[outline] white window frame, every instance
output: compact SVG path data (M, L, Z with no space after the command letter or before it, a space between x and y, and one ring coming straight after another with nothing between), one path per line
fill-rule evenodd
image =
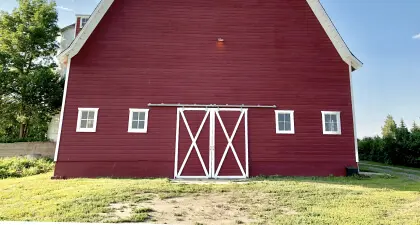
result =
M89 17L80 17L80 23L79 21L80 25L79 23L80 28L83 28L87 23L89 19ZM84 25L82 22L83 19L86 19L86 23Z
M149 109L142 109L134 108L130 108L129 111L128 132L131 133L147 133L148 125L148 119ZM133 113L136 112L140 112L138 113L144 112L145 114L145 121L144 128L142 129L133 129L132 127Z
M294 117L294 110L275 110L275 114L276 128L276 134L295 134ZM280 130L279 131L279 127L278 114L289 114L290 116L291 128L292 129L288 131Z
M341 112L339 111L321 111L322 115L322 120L323 134L326 135L341 135L341 117L340 119ZM336 115L337 117L337 131L326 131L325 120L325 115Z
M97 123L98 115L99 108L78 108L78 112L77 125L76 132L96 132ZM95 112L94 117L94 121L93 128L81 128L81 122L82 112L85 111L93 111Z

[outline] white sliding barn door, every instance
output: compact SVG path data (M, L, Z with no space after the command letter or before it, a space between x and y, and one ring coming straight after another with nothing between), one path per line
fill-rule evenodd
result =
M177 128L176 145L175 174L175 178L210 178L209 167L209 163L210 153L209 148L210 132L210 111L204 109L194 108L184 109L180 107L177 111Z
M207 109L203 108L178 108L177 113L175 159L175 167L174 178L245 178L249 176L248 159L248 150L247 109L219 109L211 108Z
M244 178L248 177L248 143L247 120L247 109L219 109L215 111L215 121L213 127L214 136L213 140L214 152L213 159L214 164L213 177L218 178Z

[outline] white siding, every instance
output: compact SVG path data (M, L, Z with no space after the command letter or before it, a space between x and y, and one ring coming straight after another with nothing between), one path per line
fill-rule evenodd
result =
M73 41L75 37L75 25L71 25L61 30L60 36L56 39L60 44L60 48L58 52L58 54L68 48ZM47 135L48 139L55 142L57 141L57 137L58 133L60 118L60 114L56 114L52 119L50 123L49 123ZM57 61L59 66L58 70L60 74L60 76L64 78L66 75L67 71L67 67L68 66L63 63Z
M49 124L47 135L48 139L51 141L55 142L57 141L57 137L60 119L60 114L56 114L52 119L50 123Z
M60 44L60 48L58 52L59 55L62 51L63 51L68 48L73 41L75 37L75 25L71 25L61 30L61 33L57 40ZM59 72L61 76L61 77L65 77L67 69L67 66L64 64L60 62L58 63L59 67Z

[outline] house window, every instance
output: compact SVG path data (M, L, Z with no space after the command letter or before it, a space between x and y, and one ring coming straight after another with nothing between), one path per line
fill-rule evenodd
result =
M293 134L295 133L294 124L294 111L290 110L277 110L275 111L276 125L276 133L279 134Z
M148 115L149 109L129 109L130 114L129 115L129 121L128 128L128 132L139 133L147 133L148 117Z
M322 111L323 132L323 134L341 135L341 127L340 112L330 111Z
M83 28L85 26L89 19L88 17L83 17L81 18L80 19L80 28Z
M76 131L79 132L96 132L97 120L98 112L99 108L79 108L78 111L77 127Z

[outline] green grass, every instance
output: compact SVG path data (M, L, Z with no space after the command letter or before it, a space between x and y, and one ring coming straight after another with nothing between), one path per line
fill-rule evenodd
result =
M15 177L24 177L44 173L49 171L53 169L54 165L53 160L45 158L35 159L30 159L23 157L11 157L9 158L0 158L0 179Z
M149 215L146 213L138 213L131 215L129 218L116 220L111 222L118 223L123 223L140 222L144 222L148 220L149 219Z
M150 208L146 207L147 208L138 208L133 211L136 213L147 213L155 211L154 210Z
M115 222L142 222L152 220L151 215L155 208L139 207L135 205L149 200L162 198L168 201L179 196L196 196L221 195L226 196L227 201L235 204L248 213L258 224L420 224L420 182L396 177L352 177L348 178L340 177L312 178L281 177L255 178L245 184L238 183L201 185L172 183L167 179L87 179L51 180L51 173L21 178L15 178L0 180L0 220L15 221L97 222L107 221L105 214L110 212L109 204L118 203L124 203L133 208L133 212L130 217L114 221Z
M412 173L416 175L420 175L420 168L408 167L402 166L388 165L376 162L368 161L362 161L361 163L362 167L366 167L366 168L374 166L385 166L390 167L390 169L395 171L398 172L403 172L408 169L409 171L410 169L410 173Z

